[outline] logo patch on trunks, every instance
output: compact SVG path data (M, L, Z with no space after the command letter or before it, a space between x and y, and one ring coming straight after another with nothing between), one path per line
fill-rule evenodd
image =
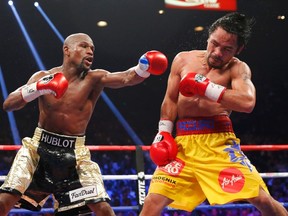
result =
M173 176L178 176L181 172L185 165L185 162L177 158L175 160L164 166L159 166L158 169L162 170L162 171L167 173Z
M156 176L152 178L151 182L155 183L159 183L164 184L170 187L171 188L175 188L177 184L177 181L168 177L163 176L159 175L161 176Z
M99 195L98 194L96 186L86 186L88 187L84 187L70 191L69 192L69 197L71 202L73 202L84 199L90 197Z
M72 137L64 137L53 134L47 133L49 132L42 131L40 140L39 141L56 147L67 148L75 148L76 138Z
M230 193L236 193L242 190L243 187L245 183L245 178L242 172L239 170L235 168L225 168L227 169L223 169L219 174L218 179L219 184L223 191Z

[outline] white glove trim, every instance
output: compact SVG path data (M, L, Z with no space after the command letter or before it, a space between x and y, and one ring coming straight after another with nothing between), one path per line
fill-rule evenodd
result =
M141 69L139 64L133 68L135 71L140 77L147 78L150 76L150 73Z
M158 126L158 130L159 132L164 131L170 133L172 133L173 129L173 122L169 120L161 119L159 122Z
M206 89L205 94L206 97L216 102L220 102L221 99L223 94L226 89L226 87L216 84L212 82L209 82L209 83Z
M27 102L29 102L35 99L41 95L39 91L37 89L37 82L33 83L32 84L23 86L22 90L21 88L21 93L24 101Z

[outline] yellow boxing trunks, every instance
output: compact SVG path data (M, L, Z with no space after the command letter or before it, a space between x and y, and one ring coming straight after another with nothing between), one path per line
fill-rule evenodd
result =
M54 200L55 215L76 215L90 211L86 204L111 200L105 190L100 169L97 163L92 162L89 149L85 145L85 136L81 137L75 136L65 136L49 132L36 127L33 138L26 137L22 141L22 146L15 158L9 173L0 189L3 192L12 193L22 195L21 200L17 203L16 207L24 208L35 211L40 211L47 199L52 193Z
M157 168L154 173L150 184L149 193L161 194L175 201L168 205L173 208L191 211L200 204L207 199L211 205L222 204L255 197L258 195L260 186L269 193L267 187L256 169L241 150L240 145L240 141L234 134L230 117L222 115L222 116L186 119L179 120L177 124L175 140L178 146L178 151L177 158L169 164Z

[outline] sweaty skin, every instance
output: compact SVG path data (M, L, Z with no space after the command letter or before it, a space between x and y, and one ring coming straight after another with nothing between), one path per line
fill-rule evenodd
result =
M138 84L145 79L136 74L134 70L130 69L121 73L117 72L111 73L105 70L100 69L90 70L93 60L94 45L90 37L84 34L77 34L69 37L65 40L63 48L64 56L63 66L55 67L47 71L41 71L34 74L29 80L27 84L35 82L45 75L57 72L62 72L69 83L68 88L61 100L57 100L53 95L44 95L39 98L39 110L40 110L38 126L46 130L60 134L71 135L84 135L96 103L104 87L117 88ZM17 110L23 108L26 104L21 95L21 87L10 94L3 106L4 110L9 111Z
M219 28L212 34L208 40L207 50L199 50L180 52L175 58L172 64L170 75L168 81L168 85L161 109L161 119L168 119L175 122L176 116L180 119L192 117L207 116L211 116L223 114L229 115L232 110L240 112L251 112L255 105L256 99L255 92L255 88L251 80L251 71L247 64L233 56L238 53L236 36L229 33L227 37L222 36L224 30ZM185 97L178 92L180 79L189 72L194 72L199 73L207 77L213 82L226 87L227 88L220 103L213 102L207 98L196 95L189 97Z
M253 19L246 18L244 14L234 12L220 18L213 23L210 27L206 50L202 50L184 51L177 54L172 63L165 96L161 106L160 119L158 129L171 132L174 123L185 122L184 118L190 119L194 122L195 118L204 119L219 117L222 115L229 115L232 111L248 113L252 112L256 103L256 93L255 88L251 80L251 72L249 66L244 62L235 57L241 52L246 45L251 34L251 30L254 23ZM185 162L180 162L176 160L171 162L165 166L157 167L153 177L158 178L170 178L176 181L175 188L157 180L151 182L148 195L146 196L140 216L160 216L164 208L170 204L176 207L188 210L196 206L188 206L195 201L194 205L198 205L202 202L200 197L201 191L204 199L209 196L204 192L209 193L208 186L203 186L200 172L204 173L208 170L200 170L205 166L217 166L217 159L220 166L222 157L223 156L223 166L225 167L227 161L221 153L215 157L215 164L209 164L203 157L203 165L201 158L202 152L211 151L211 155L220 153L212 146L216 143L211 143L211 147L204 146L210 142L213 133L200 133L200 134L189 133L189 129L185 127L188 131L187 135L178 134L175 140L178 146L177 158ZM212 82L222 86L222 89L226 89L219 101L215 102L209 99L205 96L193 95L190 97L185 97L179 93L179 88L181 79L190 72L201 74L205 76ZM259 184L259 191L258 195L254 197L250 196L245 200L252 204L260 211L262 216L269 216L273 215L282 216L287 216L288 214L284 207L269 194L264 187ZM178 169L178 164L182 167L178 173L178 177L171 174L172 172L165 170L175 167ZM218 133L215 130L215 136L223 136L223 145L225 145L225 139L231 139L224 133ZM207 88L205 93L211 93L212 90ZM220 191L217 195L221 196L223 195ZM182 168L186 170L182 173ZM179 190L182 194L178 195ZM171 204L176 198L175 203ZM192 194L194 189L196 193ZM241 201L241 193L239 198Z
M124 71L111 73L102 69L98 69L92 70L91 67L94 56L94 45L92 39L86 34L79 33L68 36L63 45L63 64L46 71L40 71L32 75L27 84L33 83L37 81L42 77L46 75L58 72L62 72L65 77L68 81L68 88L61 99L57 99L51 94L42 95L38 98L39 114L38 127L54 133L73 136L79 136L84 135L96 103L104 87L115 88L119 88L127 86L135 85L143 81L143 77L138 76L133 68ZM24 107L27 103L23 100L21 92L23 86L9 94L8 98L3 102L3 110L10 111L18 110ZM0 193L0 216L6 216L10 210L21 197L20 195L5 193ZM111 216L115 215L110 205L106 202L95 203L87 204L91 210L99 216Z

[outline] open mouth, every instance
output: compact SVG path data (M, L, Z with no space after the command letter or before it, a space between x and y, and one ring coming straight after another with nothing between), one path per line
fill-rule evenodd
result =
M93 62L93 57L86 57L84 60L87 64L91 65Z

